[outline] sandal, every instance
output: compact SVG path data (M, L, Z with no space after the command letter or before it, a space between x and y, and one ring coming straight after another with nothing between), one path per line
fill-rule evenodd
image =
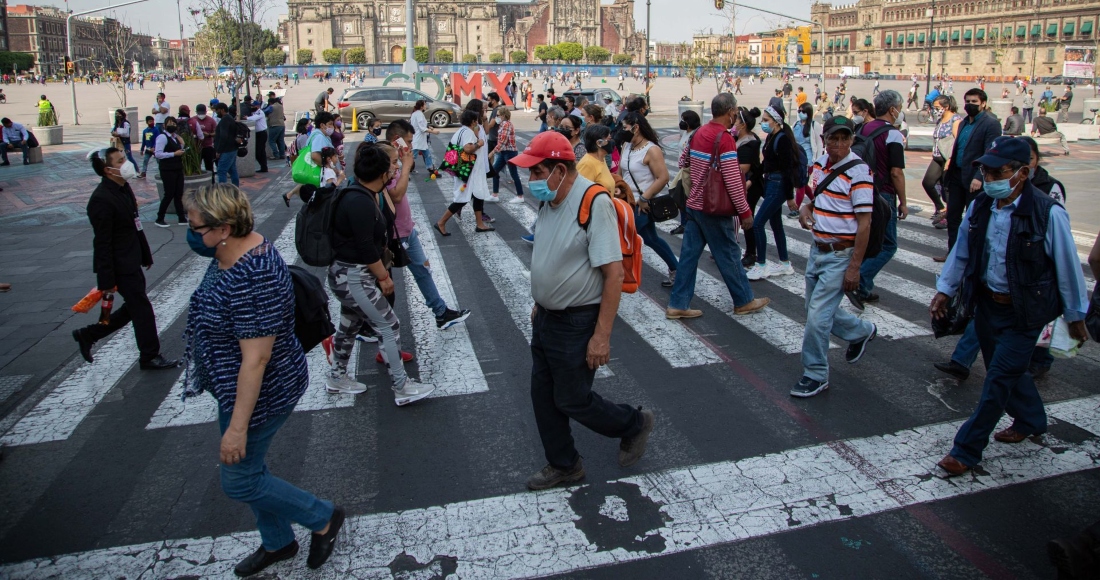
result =
M484 228L475 227L475 231L480 233L487 232L491 232L496 230L492 226L488 226Z
M444 232L440 227L438 223L434 224L433 223L433 227L442 237L447 237L451 235L449 232Z

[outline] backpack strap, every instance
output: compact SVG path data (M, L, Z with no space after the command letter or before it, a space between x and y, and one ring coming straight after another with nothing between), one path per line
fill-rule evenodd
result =
M585 192L578 210L578 225L586 231L591 218L591 210L594 200L598 195L605 194L612 198L610 193L605 188L598 184L592 184Z
M864 163L861 159L856 159L845 163L833 169L814 189L814 196L815 198L834 180L839 176L843 174L849 169Z

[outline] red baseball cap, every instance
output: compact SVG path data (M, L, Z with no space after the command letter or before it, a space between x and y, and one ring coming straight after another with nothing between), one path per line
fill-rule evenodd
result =
M547 159L575 161L575 156L573 148L566 137L555 131L546 131L535 136L531 141L523 153L511 159L509 163L520 167L529 168Z

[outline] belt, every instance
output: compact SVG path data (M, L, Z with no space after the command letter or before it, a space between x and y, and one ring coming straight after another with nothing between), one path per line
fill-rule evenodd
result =
M997 304L1008 305L1012 305L1012 300L1010 294L994 292L987 286L982 285L982 289L983 293Z
M599 310L601 304L593 304L591 305L574 306L559 310L554 310L548 309L541 305L538 305L539 309L547 313L554 315L559 315L593 311L594 310Z
M825 252L830 252L842 251L854 247L854 242L850 241L842 241L840 242L829 243L815 242L815 244L820 251Z

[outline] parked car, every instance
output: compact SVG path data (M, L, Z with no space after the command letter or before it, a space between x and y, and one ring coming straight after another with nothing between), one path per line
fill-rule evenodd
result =
M616 91L606 88L597 88L587 89L574 89L565 91L561 96L571 96L575 99L579 96L585 98L589 103L596 104L602 107L605 105L604 97L610 95L613 102L620 101L621 97Z
M445 127L457 121L462 112L461 107L449 102L436 100L417 90L400 87L372 87L349 89L345 90L337 103L342 121L350 127L353 111L361 128L366 127L376 118L386 123L399 119L407 119L412 115L414 103L418 100L425 100L425 115L432 126L439 128Z
M862 79L873 80L880 80L882 77L880 73L876 71L873 71L862 74L858 78Z

